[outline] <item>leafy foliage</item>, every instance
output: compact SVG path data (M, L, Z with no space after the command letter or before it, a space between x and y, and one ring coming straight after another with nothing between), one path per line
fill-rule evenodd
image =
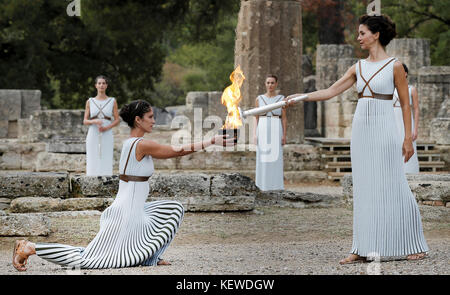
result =
M180 36L189 36L194 40L202 36L206 39L215 34L216 20L213 16L214 12L231 6L228 1L184 0L126 0L99 0L81 1L81 17L70 17L65 13L69 2L58 0L16 0L0 2L0 72L0 88L41 89L43 96L43 105L52 108L82 108L86 99L96 94L93 83L96 76L103 74L110 78L108 93L116 97L120 103L139 98L147 99L154 104L155 99L149 96L156 82L160 80L167 49L164 37L173 35L172 31L179 32ZM208 28L203 35L202 28Z

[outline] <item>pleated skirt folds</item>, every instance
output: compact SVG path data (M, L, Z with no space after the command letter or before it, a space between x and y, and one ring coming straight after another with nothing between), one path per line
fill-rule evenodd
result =
M148 182L127 182L120 181L119 191L113 204L102 213L100 220L100 230L93 240L85 247L77 247L61 244L52 244L36 243L36 254L43 259L57 264L85 269L117 268L144 265L156 265L162 255L173 239L182 221L184 213L183 205L176 201L165 201L145 202L149 191Z
M424 237L420 214L417 203L408 185L403 166L402 145L404 139L399 137L395 120L392 101L368 98L362 98L358 102L352 124L351 153L353 188L353 241L351 253L366 257L376 257L399 258L412 254L425 252L429 251Z

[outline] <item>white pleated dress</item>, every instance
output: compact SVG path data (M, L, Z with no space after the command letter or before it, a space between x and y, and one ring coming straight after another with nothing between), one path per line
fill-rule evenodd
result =
M390 59L377 62L369 62L361 59L361 74L357 63L356 71L357 79L357 90L363 96L358 101L352 124L351 155L353 186L353 241L351 253L364 257L373 257L383 259L401 259L411 254L426 252L429 250L423 234L420 212L416 200L411 191L407 181L403 167L402 144L404 139L399 136L394 114L392 95L394 91L394 61L388 63ZM384 67L380 72L371 79L374 73ZM381 97L391 95L390 101ZM369 87L365 87L366 81L370 82ZM376 98L366 97L372 95Z
M113 173L113 134L112 129L103 132L99 132L98 126L92 123L89 127L86 139L86 176L111 176ZM103 121L102 126L107 126L111 124L113 117L114 98L109 96L106 100L101 100L94 98L89 98L90 118L97 117ZM103 117L108 117L112 120L107 119Z
M403 114L398 96L397 89L395 89L394 94L394 113L399 134L400 138L404 138L405 134L404 133ZM404 167L405 173L410 174L419 174L419 163L417 153L417 148L416 141L413 141L414 155L407 161L409 162L404 163ZM409 98L410 105L412 111L412 99L411 86L408 86ZM414 127L414 121L413 114L411 111L411 130L413 133Z
M183 206L178 201L164 201L146 202L149 192L149 182L124 181L120 180L119 188L115 201L101 215L99 232L86 248L59 244L36 243L36 254L46 260L61 265L86 269L117 268L144 265L156 265L162 255L173 239L182 221L184 214ZM141 176L151 176L154 170L152 158L148 155L138 162L135 155L136 145L133 145L126 170L126 175ZM143 138L131 138L124 141L120 162L120 170L123 175L128 154L133 142Z
M263 191L276 190L284 190L283 160L282 137L283 132L281 118L282 110L279 108L268 113L264 116L259 116L257 128L257 141L256 160L255 183L258 188ZM282 95L278 95L274 97L268 97L264 95L258 95L258 102L259 106L275 103L280 101L285 97Z

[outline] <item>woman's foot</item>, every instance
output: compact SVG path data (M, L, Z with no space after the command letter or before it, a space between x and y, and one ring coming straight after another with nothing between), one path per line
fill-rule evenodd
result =
M19 271L25 271L27 270L26 266L27 262L29 256L35 254L34 246L31 242L24 240L16 240L13 255L13 259L12 263L15 268Z
M355 254L349 254L351 255L344 259L338 262L342 265L345 264L349 264L359 262L363 262L367 260L365 258Z
M171 265L171 263L167 261L161 259L161 261L160 259L157 263L157 265Z
M412 254L407 256L407 260L419 260L423 259L428 255L425 253L419 253L415 254Z

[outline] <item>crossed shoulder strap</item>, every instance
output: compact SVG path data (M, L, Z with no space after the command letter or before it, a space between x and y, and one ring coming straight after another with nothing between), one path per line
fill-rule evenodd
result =
M265 105L269 105L268 104L264 99L264 96L262 95L260 95L261 99L264 101ZM279 98L275 103L279 102L283 97L282 95L278 95L279 97ZM270 112L273 116L273 112L271 111Z
M129 152L126 163L125 165L123 174L126 175L126 170L130 156L133 148L136 142L140 140L142 138L137 138L132 144L130 149Z
M365 83L365 85L360 93L358 93L358 97L361 98L367 97L370 98L379 98L383 99L388 100L392 99L393 95L389 95L376 93L372 90L369 84L372 79L382 70L390 63L396 59L392 58L386 63L376 72L372 75L368 81L363 77L362 72L361 65L361 61L360 59L358 63L359 67L359 72L360 76ZM370 96L364 96L364 92L367 86L372 95Z
M111 120L111 118L107 116L103 113L103 108L105 108L109 103L109 102L113 100L112 98L108 98L110 99L101 107L97 106L99 105L95 103L94 99L91 99L91 100L94 104L99 110L99 114L100 112L103 116L105 118L109 120ZM91 118L92 119L96 118L98 117L98 113L97 115Z

